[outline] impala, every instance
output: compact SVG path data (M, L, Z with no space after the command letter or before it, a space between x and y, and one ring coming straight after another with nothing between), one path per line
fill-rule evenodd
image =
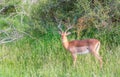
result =
M68 32L71 28L72 29L73 26L69 25L69 26L64 32L61 27L61 21L58 26L59 30L60 30L59 33L61 36L62 43L65 49L69 51L71 53L73 60L73 65L75 66L77 58L77 54L83 54L90 53L94 55L99 61L100 62L100 66L102 69L102 59L100 55L99 54L100 45L100 41L96 39L90 39L80 40L76 40L68 41L67 36L68 35L72 33Z

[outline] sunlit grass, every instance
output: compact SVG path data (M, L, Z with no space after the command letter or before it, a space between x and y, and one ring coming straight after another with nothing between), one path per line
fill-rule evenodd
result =
M102 49L103 48L102 46L100 51L103 58L104 63L103 64L103 68L101 69L99 68L99 64L98 60L94 58L95 57L90 54L82 55L78 55L78 59L76 65L76 67L73 67L72 62L72 58L70 53L65 50L62 46L61 41L57 38L56 37L49 40L46 37L50 37L46 35L45 39L33 40L33 41L27 38L22 39L18 41L4 45L1 46L0 51L1 51L0 54L1 59L0 60L0 76L3 77L119 77L120 73L119 69L120 69L119 64L120 66L120 61L119 57L120 53L120 46L114 47L110 50L105 49L107 50Z
M12 5L12 4L16 6L16 10L15 15L11 16L12 13L11 13L7 15L0 14L0 30L4 30L5 29L11 25L15 26L15 28L21 32L22 31L28 33L28 35L24 35L25 37L19 40L13 42L0 45L0 77L120 77L120 45L120 27L119 20L116 24L116 22L109 23L109 18L111 21L113 17L114 20L114 14L115 16L119 15L119 12L117 8L119 3L114 4L114 0L112 5L111 5L111 0L105 1L110 4L105 6L106 7L101 7L101 3L100 5L96 4L93 9L90 5L89 6L90 2L86 0L80 0L82 1L77 0L74 7L72 6L73 10L70 10L69 5L63 5L59 3L57 5L57 2L61 2L62 1L56 0L56 2L47 0L41 0L37 4L33 5L29 4L29 0L27 0L26 4L24 4L22 0L18 0L10 1L12 0L7 0L4 5L1 5L1 6ZM89 27L90 25L88 22L88 28L82 31L81 32L80 36L77 37L75 33L77 31L71 31L72 35L68 36L69 40L74 39L78 39L95 38L100 39L101 43L100 53L103 59L103 67L101 70L100 67L99 62L94 56L90 54L82 55L78 55L77 64L76 62L76 67L73 67L72 58L70 53L64 49L61 42L60 37L57 32L56 25L57 25L54 21L53 17L57 17L61 19L59 20L66 19L69 17L73 20L80 17L84 17L89 18L95 18L95 20L91 20L92 24L92 27ZM101 21L105 21L109 24L105 27L102 26ZM32 35L33 39L29 37ZM113 7L113 8L110 8L110 6ZM68 2L71 0L67 0ZM68 10L67 12L67 8L68 6ZM116 9L114 9L115 6ZM72 29L75 30L77 29Z

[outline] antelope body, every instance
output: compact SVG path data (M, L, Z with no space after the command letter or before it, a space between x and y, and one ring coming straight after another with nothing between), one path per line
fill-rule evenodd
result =
M77 54L83 54L90 53L94 55L99 61L100 63L100 67L102 67L102 59L100 55L99 55L100 41L96 39L92 39L78 40L68 41L67 36L68 35L71 33L66 31L68 31L68 30L72 28L72 26L70 27L65 31L63 31L60 27L61 24L59 24L58 28L60 29L59 33L61 36L62 43L65 49L69 51L72 55L73 59L73 61L74 67L77 59Z

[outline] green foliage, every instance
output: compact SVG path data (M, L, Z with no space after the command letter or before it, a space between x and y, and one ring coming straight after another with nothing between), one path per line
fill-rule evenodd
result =
M32 38L28 37L26 34L24 38L23 38L13 42L5 44L0 45L0 77L119 77L120 75L120 66L119 68L120 62L119 56L120 54L120 26L119 20L120 14L119 5L120 1L118 0L40 0L35 4L31 4L29 0L25 3L20 0L15 0L11 1L9 0L5 0L5 4L0 5L0 8L5 7L3 6L15 5L15 7L16 11L10 12L6 14L0 14L0 31L6 29L12 25L13 26L18 30L26 33L30 36L32 36ZM68 36L69 40L76 39L98 38L101 42L101 46L100 53L104 61L102 70L99 67L99 63L91 54L83 55L79 55L78 58L77 62L76 67L72 67L72 59L71 54L64 49L62 45L61 38L58 32L56 20L55 18L57 18L65 22L68 17L70 18L71 22L75 23L79 17L83 17L88 20L84 23L88 26L87 27L81 31L79 36L77 36L76 32L76 28L72 30L72 35ZM103 23L108 23L104 25Z
M66 17L70 17L74 15L74 12L71 11L74 11L74 2L76 2L76 0L68 0L64 1L52 0L47 0L45 1L40 1L38 5L33 8L34 11L32 11L32 17L37 20L41 20L43 23L50 22L56 22L55 18L57 17L58 18L65 19Z

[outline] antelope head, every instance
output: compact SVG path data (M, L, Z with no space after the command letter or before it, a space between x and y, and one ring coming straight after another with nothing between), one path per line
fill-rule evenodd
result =
M61 21L58 26L59 30L59 34L61 35L61 39L64 47L67 49L68 49L69 43L68 38L67 40L67 35L71 34L71 32L68 32L69 30L73 28L73 25L72 27L69 23L69 25L65 31L62 30L61 25Z
M73 28L73 25L72 27L69 23L69 25L65 31L62 30L61 25L61 21L58 26L59 31L59 35L60 34L62 39L67 38L67 35L71 34L71 32L68 32L69 30Z

